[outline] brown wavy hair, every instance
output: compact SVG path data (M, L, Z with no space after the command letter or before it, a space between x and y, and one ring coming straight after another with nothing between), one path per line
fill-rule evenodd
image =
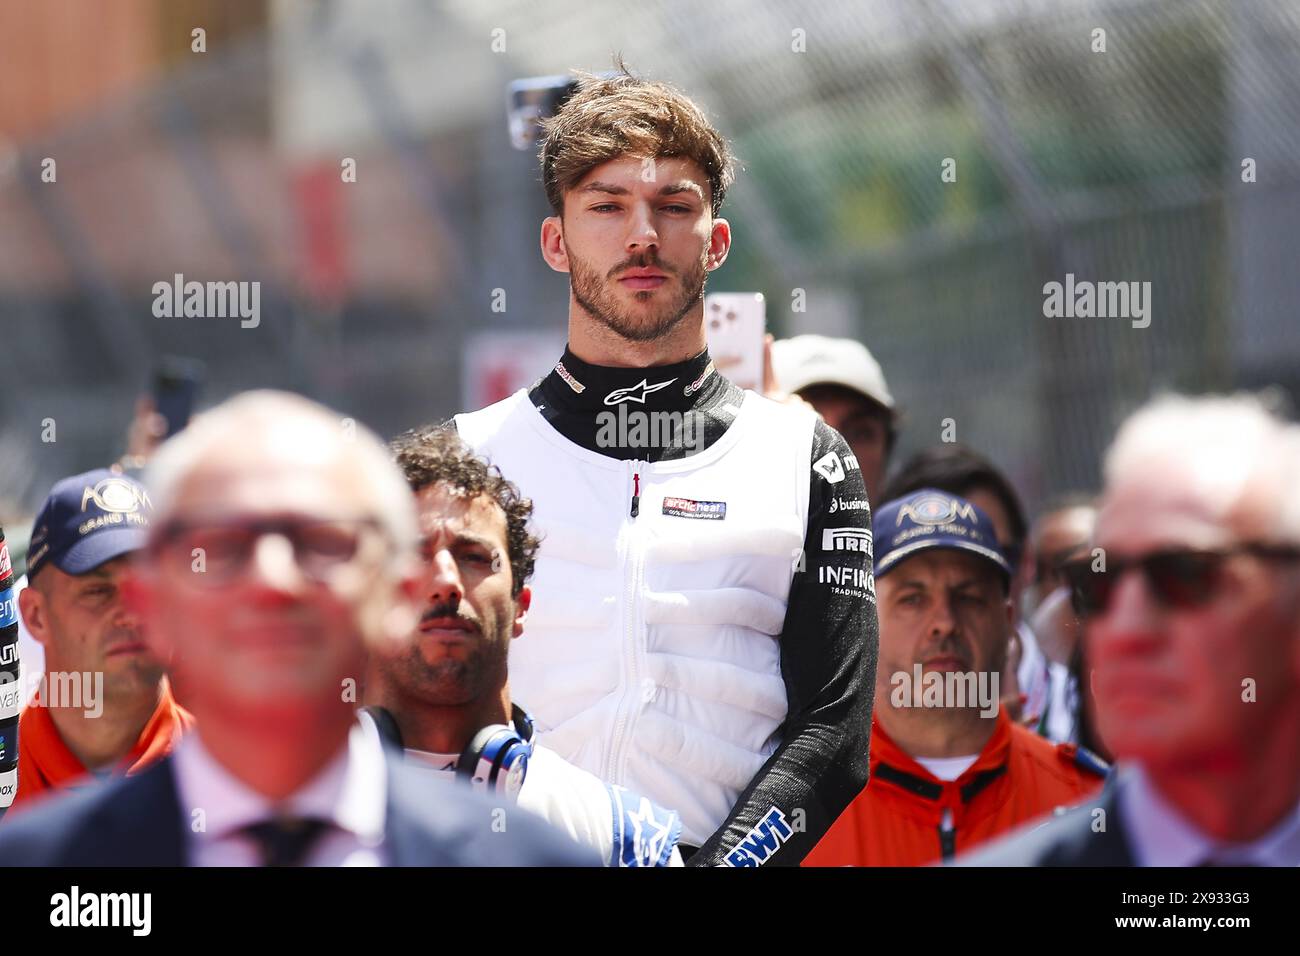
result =
M543 184L554 214L563 216L563 198L592 168L625 155L647 158L678 157L692 160L704 170L710 181L712 215L716 217L734 177L734 158L728 144L693 101L670 85L634 77L618 57L616 75L609 78L577 70L578 89L553 116L541 121L543 136L540 148Z
M540 539L530 533L528 525L533 512L532 500L522 496L514 484L503 477L498 469L476 454L456 433L450 425L430 425L404 432L390 443L396 462L414 493L437 483L445 483L467 498L486 496L501 508L506 518L508 555L512 574L512 595L516 597L533 573Z

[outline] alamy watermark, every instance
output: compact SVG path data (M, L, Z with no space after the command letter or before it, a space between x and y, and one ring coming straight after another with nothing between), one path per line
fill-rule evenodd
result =
M1049 318L1129 318L1133 328L1147 328L1151 321L1151 281L1094 282L1087 280L1076 280L1073 273L1066 273L1065 282L1050 281L1043 286L1043 315Z
M921 663L915 663L912 672L898 671L891 675L891 705L896 708L952 708L961 709L978 706L982 717L988 718L997 716L999 705L1000 674L995 671L972 671L924 672Z
M55 708L80 708L86 718L99 718L103 712L104 672L35 672L22 674L18 680L4 680L13 674L0 670L0 718L16 713L29 698L33 704Z
M241 328L257 328L260 323L260 281L211 281L205 282L185 281L183 274L176 273L171 282L160 281L151 286L154 297L152 312L155 317L164 318L194 317L201 318L241 318Z
M616 410L600 411L596 416L596 443L598 447L626 449L643 448L680 448L685 451L697 453L705 449L705 423L703 415L695 411L667 411L629 410L625 404L619 404Z

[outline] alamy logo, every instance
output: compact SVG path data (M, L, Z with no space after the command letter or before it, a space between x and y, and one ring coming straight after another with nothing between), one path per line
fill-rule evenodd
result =
M725 865L733 867L757 867L766 862L792 836L793 832L782 811L774 805L759 822L725 857Z
M998 672L924 671L921 663L915 663L912 672L898 671L891 675L891 705L896 708L922 708L961 709L979 707L980 717L991 718L997 716L1000 698L1000 676Z
M1108 282L1076 281L1073 273L1066 273L1065 282L1050 281L1043 286L1044 301L1043 310L1044 317L1129 318L1133 328L1148 328L1151 320L1151 282L1126 281Z
M705 417L694 411L651 411L631 408L621 403L616 410L602 410L596 414L596 445L601 448L680 448L695 453L705 450Z
M823 530L822 543L822 550L826 552L846 550L870 554L872 545L872 532L866 528L828 528Z
M56 927L130 927L134 936L148 936L151 931L151 893L81 893L77 885L73 885L68 893L56 893L51 898L50 925Z
M211 281L204 283L184 280L183 274L177 273L172 283L162 281L154 283L151 290L155 296L152 309L153 315L160 318L196 317L201 318L240 318L242 328L256 328L260 323L260 282L256 281Z
M604 405L611 406L630 401L644 404L646 396L663 389L675 382L676 378L652 385L647 385L647 379L643 378L641 382L634 386L614 390L607 394L604 400Z

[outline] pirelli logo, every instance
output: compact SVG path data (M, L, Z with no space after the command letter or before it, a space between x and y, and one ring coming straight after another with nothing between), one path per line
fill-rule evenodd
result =
M828 528L823 530L822 541L822 548L823 552L846 551L859 552L870 555L872 547L872 533L869 529L848 527L844 528Z

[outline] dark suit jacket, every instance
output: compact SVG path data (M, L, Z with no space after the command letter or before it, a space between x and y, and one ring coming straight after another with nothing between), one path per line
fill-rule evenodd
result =
M953 864L960 866L1054 866L1090 867L1131 867L1136 865L1127 841L1117 799L1118 783L1111 781L1095 799L1041 823L1030 824L1000 840L994 841L958 858ZM1100 807L1105 817L1099 817L1092 812ZM1096 830L1103 819L1104 829Z
M170 758L140 773L54 799L0 824L0 866L113 866L176 867L186 865L186 835L190 819L180 806ZM494 832L492 825L495 804L465 789L441 786L420 770L386 756L388 777L384 848L395 866L599 866L594 852L580 847L539 819L515 810L509 814L507 833Z

